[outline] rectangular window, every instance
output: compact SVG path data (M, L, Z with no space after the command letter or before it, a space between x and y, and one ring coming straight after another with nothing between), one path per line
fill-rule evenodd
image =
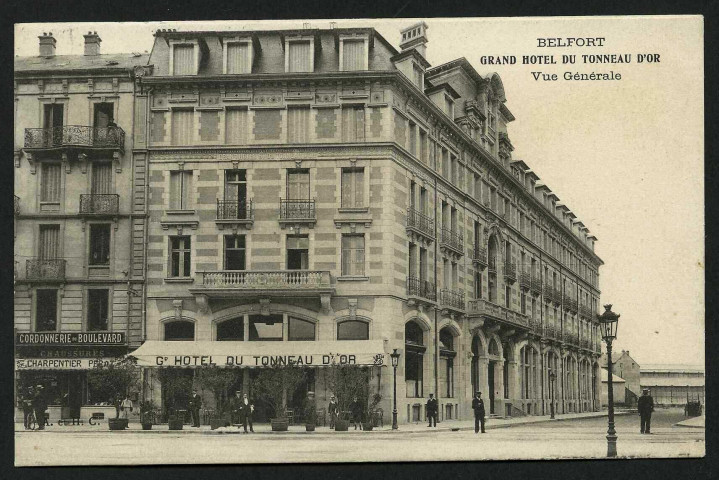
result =
M109 224L90 224L89 243L89 265L94 266L109 266L111 228Z
M190 277L191 267L191 240L189 236L176 236L174 237L170 237L170 277Z
M509 309L510 308L511 300L511 287L509 286L505 286L505 307Z
M475 272L474 293L474 297L478 299L482 299L482 277L481 272Z
M288 108L287 112L288 124L287 131L289 143L309 143L310 119L310 108L303 107L301 108Z
M446 179L450 179L451 172L451 168L449 160L449 154L447 150L446 149L442 149L442 174Z
M92 166L91 189L91 194L108 194L112 193L112 166L110 162L93 162Z
M225 110L225 143L232 145L242 145L247 144L248 122L248 111L245 109L240 109L234 108Z
M308 200L310 197L310 177L309 170L305 169L289 169L287 175L287 200Z
M367 59L367 54L365 51L365 44L364 40L343 40L343 60L342 71L348 71L365 70L365 63Z
M361 208L365 207L364 194L364 167L359 167L357 168L343 168L341 177L342 207L345 208Z
M450 118L454 118L454 101L449 97L445 95L445 111Z
M36 303L36 314L35 331L40 332L57 331L57 289L37 289L35 293Z
M227 46L227 74L246 74L251 73L251 66L249 57L250 47L249 43L229 43Z
M417 126L414 122L410 121L409 124L409 148L410 152L413 156L417 156Z
M60 202L61 174L62 172L60 164L43 163L41 170L41 202L58 203Z
M287 270L307 270L309 267L308 255L309 249L309 237L306 235L287 235Z
M226 235L224 239L225 261L224 270L245 270L246 266L246 252L245 235Z
M363 234L357 234L355 235L342 235L342 276L365 276L365 239Z
M109 289L89 289L88 294L87 327L88 331L105 331L109 329Z
M405 370L406 390L407 397L412 398L423 398L423 353L419 351L407 349Z
M194 45L191 44L181 45L174 45L173 50L173 75L196 75L195 66L195 50Z
M60 225L41 225L39 228L39 258L43 260L54 259L58 258L59 250L59 241Z
M365 114L363 106L342 107L342 122L343 141L348 142L359 142L365 140Z
M428 152L427 137L427 133L420 129L419 132L419 158L424 164L428 163Z
M315 323L303 319L292 317L288 317L288 341L314 341L316 337L316 331Z
M420 247L419 264L419 275L420 281L424 284L425 281L427 281L428 273L427 269L428 261L428 252L426 248Z
M418 88L423 89L424 85L423 78L423 72L421 68L417 65L413 63L413 76L414 76L413 80L415 84Z
M172 138L172 145L193 145L193 138L194 110L188 109L176 109L172 111L171 120L172 124L171 128Z
M64 122L64 105L59 103L55 104L50 104L44 105L43 127L46 129L62 127ZM53 140L58 136L54 133L45 137L46 143L49 147L53 145Z
M288 43L288 72L312 72L311 64L311 51L312 49L309 41L292 41Z
M283 315L279 314L266 316L258 315L250 315L249 320L249 341L283 341Z
M409 252L408 261L409 263L408 268L409 276L413 278L417 278L417 260L418 262L417 253L417 245L409 241Z
M192 176L192 171L181 170L183 171L170 171L170 210L186 210L190 208L190 188Z

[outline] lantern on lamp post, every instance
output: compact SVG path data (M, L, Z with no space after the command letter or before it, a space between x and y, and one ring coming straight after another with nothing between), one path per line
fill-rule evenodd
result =
M612 304L604 305L605 311L597 317L601 329L602 339L606 342L607 348L608 388L608 420L607 443L607 457L616 457L617 453L616 445L617 439L614 421L613 379L612 364L612 341L616 338L619 315L611 311Z
M549 372L550 392L550 419L555 419L555 399L554 395L556 375L553 370Z
M396 380L397 376L397 367L399 362L400 354L399 350L395 348L390 355L394 374L393 381L393 401L392 424L392 430L398 430L397 417L397 391L396 393L397 384Z

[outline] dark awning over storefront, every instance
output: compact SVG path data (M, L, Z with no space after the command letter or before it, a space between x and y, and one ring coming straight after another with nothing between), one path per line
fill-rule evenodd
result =
M320 366L343 365L380 366L386 365L384 340L365 340L360 341L268 342L216 341L147 341L130 355L137 358L137 365L151 367L180 367L184 368L209 366L255 368L262 368L280 366Z

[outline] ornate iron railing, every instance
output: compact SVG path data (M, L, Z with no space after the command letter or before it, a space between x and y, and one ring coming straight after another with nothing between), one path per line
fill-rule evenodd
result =
M529 289L531 285L531 278L529 273L525 272L521 272L519 278L519 280L520 288Z
M432 301L436 301L436 290L435 285L431 282L411 276L407 276L407 295L410 296L420 297Z
M578 309L580 315L590 319L594 318L593 309L587 305L579 304Z
M505 262L504 267L504 274L505 278L508 282L513 283L517 280L516 265L514 262Z
M56 281L61 281L65 279L66 259L43 259L35 258L26 260L26 278L29 280Z
M528 317L528 324L532 332L538 335L542 335L542 326L540 321L531 317Z
M474 299L467 302L467 313L485 315L490 316L516 325L520 325L526 327L530 327L529 317L527 316L483 299Z
M411 207L407 210L407 228L411 228L431 238L434 238L434 219L431 218Z
M487 265L487 248L482 246L475 245L473 249L473 262L484 267L488 266Z
M464 310L465 308L465 293L464 291L445 289L440 290L440 305L457 309Z
M564 308L570 311L575 312L577 311L577 301L565 294L563 297L563 300Z
M218 198L217 203L216 219L221 220L252 220L254 217L253 205L252 200L247 201L239 200L219 200Z
M25 128L25 148L46 148L69 147L112 148L124 149L125 133L123 129L117 126L111 127L100 127L73 125L68 125L59 127L45 128Z
M117 214L119 210L119 194L80 194L80 204L79 213L82 214L98 215L109 214Z
M316 218L315 200L286 200L280 200L280 210L279 214L281 220L315 220Z
M441 232L441 245L447 247L460 253L462 253L463 249L463 239L461 233L455 231L445 227L442 227Z
M330 271L288 270L282 271L222 271L202 272L202 285L211 288L232 288L255 289L300 289L329 288L331 284Z
M533 275L531 277L530 290L538 294L542 293L542 284L541 277Z

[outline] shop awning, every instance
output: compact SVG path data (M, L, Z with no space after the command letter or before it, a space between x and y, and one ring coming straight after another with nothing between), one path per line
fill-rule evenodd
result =
M282 342L204 341L147 341L129 355L137 359L137 365L151 367L198 367L209 366L255 368L264 368L278 366L319 366L342 365L382 366L388 363L383 340L366 340L364 341L304 341Z

